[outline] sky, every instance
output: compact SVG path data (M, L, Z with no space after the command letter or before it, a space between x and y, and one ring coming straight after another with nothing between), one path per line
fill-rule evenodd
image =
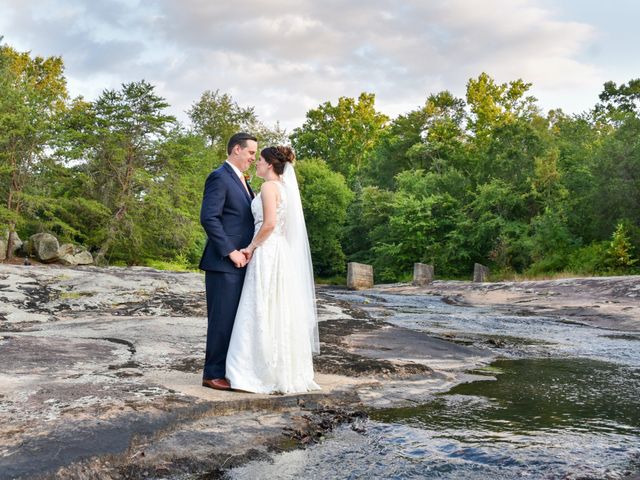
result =
M153 0L0 0L0 33L5 44L34 55L63 57L70 95L93 100L105 89L118 89L122 84L144 79L156 86L157 92L171 104L170 112L186 123L186 112L206 90L228 93L243 107L253 106L259 119L271 127L277 122L288 131L303 124L306 112L327 101L335 104L340 96L357 97L362 91L376 94L376 108L392 118L422 106L430 94L446 90L464 98L467 80L485 72L500 83L520 79L533 84L531 91L543 111L558 107L567 113L581 113L596 105L604 81L626 82L640 76L640 57L636 51L640 41L640 3L635 0L359 0Z

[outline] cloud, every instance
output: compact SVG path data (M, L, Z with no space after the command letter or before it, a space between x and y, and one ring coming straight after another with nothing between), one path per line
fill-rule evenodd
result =
M534 84L538 92L581 91L602 83L602 71L580 59L583 52L590 48L596 36L594 28L583 23L562 20L535 0L486 0L482 2L450 0L392 2L385 0L324 1L294 0L216 2L196 0L146 2L97 0L83 3L64 0L34 0L17 5L9 0L0 0L4 20L0 19L0 28L8 44L43 55L63 55L72 95L81 93L90 98L103 89L143 78L155 84L180 118L185 119L184 112L207 89L230 93L240 104L255 106L257 114L269 124L279 120L290 129L301 124L308 109L341 96L356 96L363 91L376 93L379 108L392 117L422 104L429 94L446 88L462 97L467 80L485 71L500 82L521 78Z

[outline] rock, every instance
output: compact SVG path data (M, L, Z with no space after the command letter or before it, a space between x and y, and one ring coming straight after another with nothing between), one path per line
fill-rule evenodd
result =
M68 266L76 266L77 262L75 256L71 254L63 254L57 258L58 263Z
M16 231L12 232L11 233L12 247L12 251L13 255L16 255L18 251L22 248L23 244L23 242L19 237Z
M83 250L75 255L74 256L77 265L86 265L93 264L93 258L91 254L91 253L86 250Z
M62 244L58 249L58 256L61 257L66 256L64 255L69 255L73 256L75 254L75 250L73 245L68 243L64 244Z
M48 233L40 233L31 236L29 240L30 246L29 248L32 254L39 260L46 263L50 263L56 261L58 258L59 243L56 237Z
M489 268L479 263L474 263L474 269L473 282L487 282L490 272Z
M348 263L347 283L347 287L351 289L364 289L373 287L373 267L370 265L353 262Z
M414 267L413 282L414 285L425 285L432 282L434 278L434 269L433 265L431 265L420 263L414 263Z
M93 264L93 257L87 250L70 244L64 244L59 247L58 254L58 262L64 265L72 266Z
M0 261L2 261L6 259L7 244L6 241L2 238L0 238Z

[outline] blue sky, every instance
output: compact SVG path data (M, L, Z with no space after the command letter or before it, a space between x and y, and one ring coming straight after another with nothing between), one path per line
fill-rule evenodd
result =
M463 98L467 80L484 71L501 83L520 78L533 84L532 92L542 109L561 108L569 114L591 109L605 80L623 82L640 77L640 61L636 52L639 39L640 2L625 0L605 2L570 0L355 0L235 0L156 0L150 3L139 0L0 0L0 33L8 45L43 56L59 55L64 58L70 93L93 99L105 88L118 88L121 83L146 79L170 102L173 113L185 121L185 112L207 89L230 93L242 106L254 106L259 118L269 125L278 121L289 131L303 122L306 111L326 101L335 102L339 96L355 96L364 91L376 93L376 108L392 117L422 106L428 95L446 89Z

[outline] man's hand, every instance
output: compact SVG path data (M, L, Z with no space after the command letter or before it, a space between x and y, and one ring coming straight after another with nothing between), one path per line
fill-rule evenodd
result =
M244 254L237 250L233 250L229 255L230 260L232 261L237 268L241 268L245 266L247 264L248 260Z

